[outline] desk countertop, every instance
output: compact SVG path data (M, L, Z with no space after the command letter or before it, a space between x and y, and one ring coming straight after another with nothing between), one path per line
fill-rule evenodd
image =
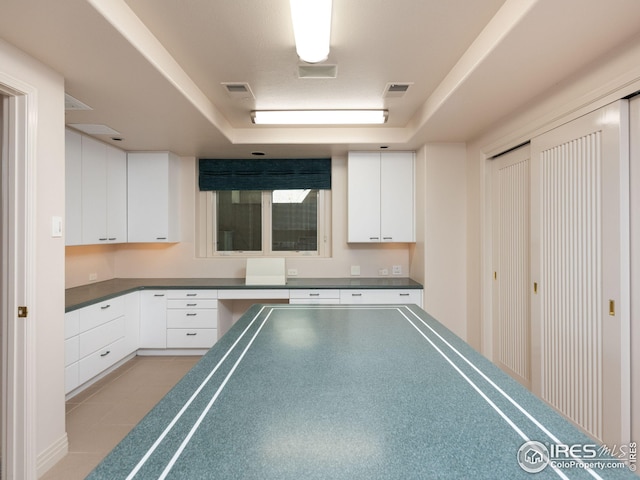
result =
M422 285L408 277L392 277L366 278L350 277L348 278L290 278L285 285L246 285L244 278L118 278L67 289L65 301L65 311L71 311L111 298L134 291L146 289L311 289L423 289Z

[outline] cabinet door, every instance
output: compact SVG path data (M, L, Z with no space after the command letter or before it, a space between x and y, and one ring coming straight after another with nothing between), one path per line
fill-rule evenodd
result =
M348 242L359 242L376 243L381 241L380 222L380 173L380 154L376 152L350 152L348 159Z
M89 137L83 136L82 141L82 244L93 244L106 243L108 239L106 218L107 206L107 150L105 144Z
M65 244L69 246L82 244L82 137L80 134L70 130L65 130L65 183L66 212L65 227Z
M127 159L126 152L111 146L106 146L107 172L107 210L106 212L108 243L123 243L127 241Z
M415 242L414 185L414 152L385 152L381 154L380 179L380 233L382 242Z
M140 341L140 292L133 292L124 296L125 326L125 354L129 354L138 350Z
M128 153L128 242L179 242L178 213L179 159L173 154L166 152L152 153Z
M167 318L166 307L167 303L165 291L156 291L150 290L140 292L140 348L166 348L166 338Z

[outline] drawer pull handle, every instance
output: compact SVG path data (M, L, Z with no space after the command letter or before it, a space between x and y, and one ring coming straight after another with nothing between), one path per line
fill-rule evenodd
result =
M154 294L154 297L163 297L166 295L164 294Z
M384 240L391 240L394 238L392 237L383 237Z
M309 296L316 297L321 295L318 293L310 293Z
M118 238L116 237L111 237L107 240L112 241L114 241Z
M187 336L197 336L197 333L186 333Z
M185 306L192 307L198 306L197 305L197 303L189 303Z
M100 309L104 310L110 308L110 306L112 305L108 304L100 307L102 308Z
M107 351L99 356L104 357L105 357L110 354L110 351Z
M189 297L194 297L198 295L197 293L187 293L186 296Z
M156 237L156 240L167 240L167 237Z
M103 237L98 239L100 241L107 241L108 239L107 237Z
M379 237L369 237L370 240L379 240Z
M352 293L352 297L358 297L363 295L360 293Z
M187 313L186 316L197 316L197 313Z
M403 296L410 296L410 294L408 293L401 293L398 295Z

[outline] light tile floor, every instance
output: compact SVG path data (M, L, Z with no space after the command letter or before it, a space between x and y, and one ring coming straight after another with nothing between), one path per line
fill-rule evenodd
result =
M66 403L66 426L69 444L69 453L43 476L41 480L82 480L144 416L186 373L202 357L188 356L152 357L137 356Z

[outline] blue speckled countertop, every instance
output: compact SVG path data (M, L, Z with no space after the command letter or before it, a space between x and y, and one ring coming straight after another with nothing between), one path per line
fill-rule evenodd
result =
M368 480L373 479L527 479L568 478L637 479L628 468L602 453L596 458L609 468L598 466L589 471L576 466L541 464L534 450L521 448L529 440L540 442L543 449L556 445L589 445L595 442L417 306L337 306L255 305L237 322L87 478L91 480L152 479ZM520 466L523 459L530 462L527 468L542 466L539 473L529 474Z
M121 278L104 281L66 289L65 310L70 311L95 303L127 293L147 288L160 289L311 289L361 289L365 288L386 289L402 288L407 289L423 289L422 285L412 279L403 277L369 278L349 277L351 278L289 278L285 285L266 286L260 285L246 285L244 278Z

